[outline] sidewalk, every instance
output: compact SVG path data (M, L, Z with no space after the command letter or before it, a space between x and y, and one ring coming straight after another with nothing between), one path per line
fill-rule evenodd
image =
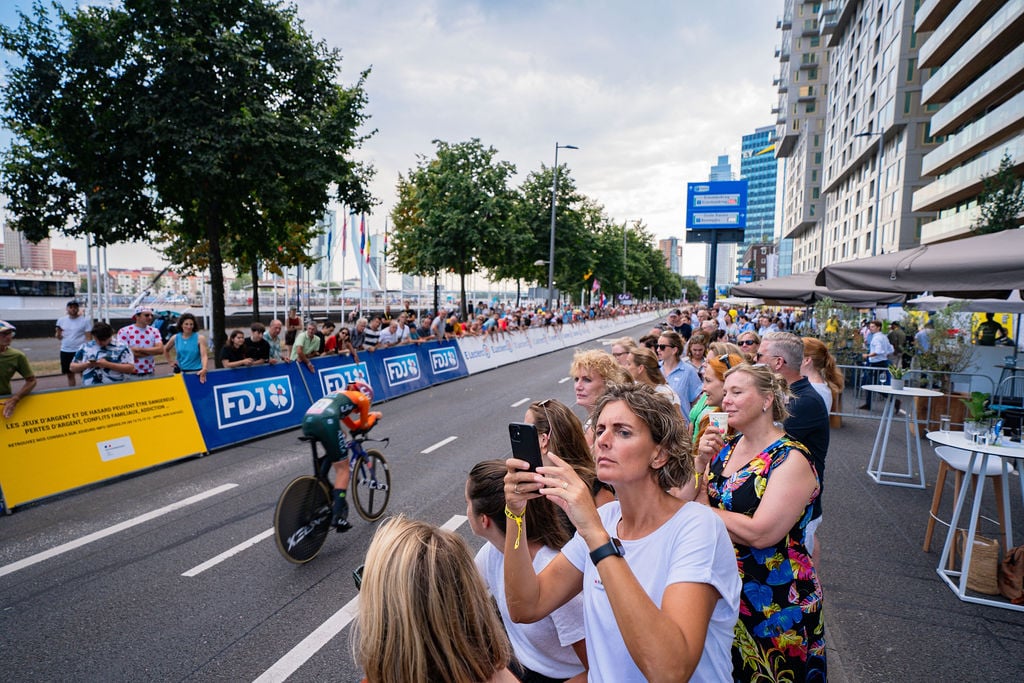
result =
M930 554L921 551L939 461L927 441L922 443L928 489L920 490L876 485L865 473L883 404L880 400L873 411L874 419L844 418L841 429L833 429L827 462L823 522L817 536L822 549L819 573L823 585L830 680L839 682L892 681L1012 680L1024 669L1024 613L960 602L935 572L946 530L937 524ZM1024 516L1018 475L1012 474L1009 482L1012 522L1017 531L1014 543L1023 543ZM890 458L904 458L904 429L894 426L889 445ZM949 519L955 498L951 476L947 481L939 517ZM988 483L982 514L994 520L996 516ZM990 537L997 535L998 527L984 520L978 532ZM855 400L848 391L844 402Z

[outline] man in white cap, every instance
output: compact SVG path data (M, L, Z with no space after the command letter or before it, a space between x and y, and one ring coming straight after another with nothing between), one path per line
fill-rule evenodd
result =
M70 371L70 364L78 350L82 348L88 339L92 325L90 321L79 313L81 304L76 300L70 300L66 306L66 315L56 320L56 337L60 342L60 357L61 371L67 378L69 387L76 386L76 373Z
M133 324L121 328L117 334L117 339L129 348L134 356L135 370L134 379L147 379L153 376L155 369L155 357L162 354L164 346L159 330L151 325L155 313L151 307L142 305L135 308L133 316Z
M33 390L37 382L30 364L25 354L19 350L10 348L16 329L14 325L4 320L0 320L0 396L6 396L11 394L11 379L17 371L25 380L19 392L3 401L3 416L7 420L13 415L15 408L22 398Z

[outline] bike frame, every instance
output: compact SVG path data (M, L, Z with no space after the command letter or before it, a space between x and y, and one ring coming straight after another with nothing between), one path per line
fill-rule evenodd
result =
M301 439L310 441L312 452L314 475L331 489L329 477L330 471L335 461L328 457L327 449L321 454L317 446L319 439L312 437L300 437ZM348 457L350 472L354 467L356 462L366 454L363 443L368 441L383 444L386 448L389 444L389 437L381 439L369 439L364 434L346 441L345 446Z

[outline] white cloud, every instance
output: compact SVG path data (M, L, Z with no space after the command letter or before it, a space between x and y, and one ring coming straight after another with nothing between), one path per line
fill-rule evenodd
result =
M771 83L779 68L772 51L780 36L774 25L784 3L753 0L544 1L540 0L297 0L298 12L311 34L343 53L341 81L351 85L365 67L373 66L367 82L369 127L379 130L358 155L378 168L372 191L383 202L369 224L379 230L393 203L396 177L416 164L417 154L432 155L434 138L455 142L477 137L519 168L519 178L553 160L555 142L581 147L559 153L559 161L568 164L580 190L603 205L615 221L642 219L658 237L684 236L685 183L704 180L719 154L727 154L738 174L740 137L775 121L769 112L777 98Z

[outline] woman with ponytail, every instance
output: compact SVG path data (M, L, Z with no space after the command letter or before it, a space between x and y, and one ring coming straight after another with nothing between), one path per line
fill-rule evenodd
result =
M804 357L800 369L800 374L807 378L811 385L822 397L830 411L834 408L836 399L842 393L845 382L843 374L838 368L834 357L822 341L813 337L803 337L804 351Z

